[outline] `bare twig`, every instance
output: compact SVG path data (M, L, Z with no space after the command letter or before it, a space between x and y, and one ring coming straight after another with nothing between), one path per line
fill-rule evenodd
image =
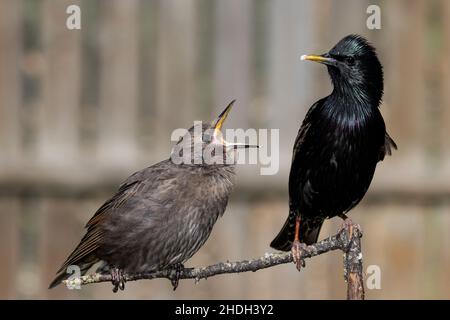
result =
M335 250L342 250L344 253L344 276L348 284L347 299L364 299L363 272L362 264L361 241L362 233L359 225L353 225L352 229L343 228L336 234L315 244L305 247L302 253L302 258L309 258ZM196 282L202 279L222 274L231 273L237 273L260 270L278 265L292 262L293 260L291 252L283 253L267 253L263 256L257 259L246 260L234 262L222 262L205 267L187 268L182 269L179 274L179 279L195 279ZM71 288L93 283L108 282L112 280L110 274L105 274L96 273L62 281L67 287ZM133 274L125 274L125 281L134 281L144 279L166 278L170 280L176 277L176 269L168 269L159 271ZM349 231L353 232L351 237L349 237Z
M343 250L344 252L344 278L348 284L347 289L347 300L364 300L363 265L362 259L361 240L362 234L361 229L359 225L353 225L351 229L350 228L351 236L348 240L349 233L345 233L344 237L348 237L344 241L348 243L347 250Z

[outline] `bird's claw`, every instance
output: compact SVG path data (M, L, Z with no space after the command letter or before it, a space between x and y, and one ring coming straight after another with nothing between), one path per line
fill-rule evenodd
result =
M182 270L184 269L184 265L181 263L179 263L174 266L175 274L175 276L170 279L174 291L176 290L179 284L179 280L181 276Z
M116 267L112 267L110 270L111 277L111 281L114 287L113 288L113 292L116 293L119 289L123 291L125 288L125 282L126 282L124 274L122 269Z
M362 228L357 224L353 223L353 222L350 218L346 217L343 221L342 225L341 230L346 230L348 234L348 242L349 244L352 240L354 235L354 231L355 229L359 230Z
M343 223L343 228L347 229L348 231L349 237L349 241L351 241L353 236L353 226L354 228L353 221L349 218L347 218Z
M302 257L302 252L305 248L307 246L303 243L299 243L301 242L297 240L294 240L294 242L292 244L291 250L293 258L293 261L296 266L297 270L300 271L302 267L305 267L305 262L303 258Z

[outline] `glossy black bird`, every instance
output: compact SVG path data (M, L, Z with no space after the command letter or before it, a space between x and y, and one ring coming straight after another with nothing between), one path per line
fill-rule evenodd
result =
M95 263L102 262L97 272L110 271L113 279L114 291L125 288L123 274L146 272L171 268L178 268L198 251L208 238L216 221L225 211L228 199L235 183L234 158L236 149L251 147L245 144L225 142L222 137L221 128L231 109L233 100L212 124L199 124L191 128L173 148L171 158L132 174L120 187L116 194L102 205L86 225L87 231L79 244L58 271L58 275L50 285L51 289L69 276L65 271L69 265L78 265L83 276ZM174 279L173 283L175 289L179 279Z
M299 270L301 265L301 242L308 245L317 242L321 227L325 219L339 216L346 221L346 213L359 203L364 196L372 180L377 163L383 160L386 154L391 155L391 148L396 148L396 144L387 134L384 121L379 109L383 93L383 71L374 47L363 37L356 35L349 35L338 42L329 52L322 55L304 55L301 60L309 60L326 65L334 88L330 95L314 103L307 113L298 133L293 150L293 155L289 180L289 215L282 229L270 245L274 248L285 251L292 249L294 260Z

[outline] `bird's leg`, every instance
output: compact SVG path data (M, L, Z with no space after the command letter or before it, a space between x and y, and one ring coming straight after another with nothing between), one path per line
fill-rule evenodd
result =
M175 271L175 276L170 279L174 291L177 289L179 282L180 277L183 269L184 269L184 265L182 263L178 263L173 266L173 267Z
M300 217L296 217L295 231L295 235L294 240L292 244L291 250L293 258L293 261L296 266L297 270L300 271L302 266L303 268L305 265L304 259L302 259L302 251L305 245L305 244L299 242L299 232L301 219Z
M113 288L113 292L115 293L119 290L117 289L124 290L125 286L125 279L124 275L123 270L117 267L114 266L110 268L111 280L112 283L114 287Z
M346 282L350 281L352 283L357 283L357 280L356 280L352 278L356 276L356 273L352 273L349 269L348 253L349 255L350 251L347 250L349 250L352 243L353 238L355 229L360 230L361 230L361 228L358 224L354 224L352 220L346 215L344 214L339 214L341 215L337 215L342 219L343 219L343 224L340 231L346 230L348 233L348 239L345 239L345 246L347 247L344 253L343 260L344 258L344 278Z
M343 229L347 229L349 234L349 239L348 237L349 242L352 240L353 234L354 223L353 222L348 216L344 214L340 214L339 216L342 220L343 218L343 223L342 227Z

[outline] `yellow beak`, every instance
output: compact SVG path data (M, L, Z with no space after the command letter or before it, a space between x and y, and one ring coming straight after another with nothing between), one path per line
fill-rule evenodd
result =
M320 63L328 65L336 65L337 63L337 61L333 58L321 55L302 55L301 58L301 60L306 60Z
M236 100L232 100L228 105L221 113L215 121L214 128L215 129L214 132L215 135L219 133L222 127Z
M328 59L324 57L317 55L302 55L301 58L301 60L307 60L317 62L324 62L328 61Z
M230 143L224 140L222 134L221 129L231 110L236 100L232 100L228 105L221 113L218 117L213 123L214 133L214 137L215 137L225 146L229 148L235 148L233 149L242 148L250 148L254 147L258 148L260 146L256 145L250 145L242 143Z

